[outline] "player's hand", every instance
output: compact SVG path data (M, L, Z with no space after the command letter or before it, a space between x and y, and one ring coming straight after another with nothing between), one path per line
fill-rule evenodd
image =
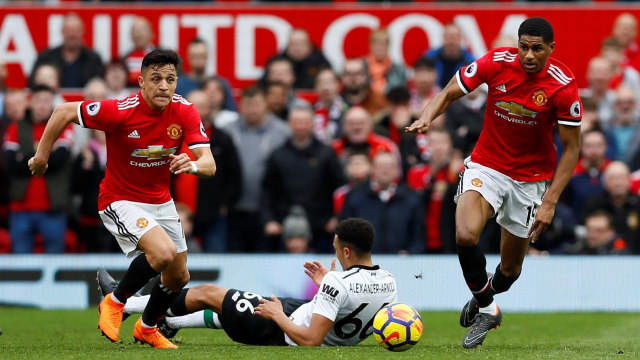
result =
M551 205L548 203L543 202L541 206L537 211L534 223L533 224L528 233L528 237L532 243L536 242L548 227L551 223L555 212L555 206Z
M430 121L426 120L421 117L421 118L413 122L410 126L406 127L405 128L405 132L409 132L413 133L422 134L427 133L428 129L429 129Z
M48 167L47 159L45 159L34 156L34 157L30 158L28 162L28 165L32 175L37 176L43 176Z
M262 298L260 300L260 304L254 309L254 314L258 315L268 320L275 320L279 316L284 315L283 307L282 304L278 298L272 295L270 300Z
M191 170L191 160L185 152L177 155L172 154L168 156L171 158L170 166L170 170L173 174L177 175L183 173L189 173Z
M305 273L319 286L323 279L326 274L330 271L336 271L335 262L336 264L336 258L333 258L330 270L324 267L319 261L315 260L312 262L305 262L304 266L305 268Z

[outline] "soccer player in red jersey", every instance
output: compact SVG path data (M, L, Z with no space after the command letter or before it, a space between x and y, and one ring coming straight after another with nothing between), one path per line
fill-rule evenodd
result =
M99 328L108 339L114 342L118 340L124 305L129 297L160 273L161 277L154 285L149 303L134 329L134 339L157 348L178 348L158 332L156 325L182 288L190 280L186 265L187 255L186 242L179 218L169 192L171 174L189 173L199 176L214 176L216 168L207 137L195 107L178 95L174 95L178 77L179 56L172 50L154 50L144 57L141 68L142 74L139 78L140 92L124 100L87 101L66 103L57 107L48 122L34 157L29 160L29 166L33 175L42 176L46 170L48 158L55 141L71 122L90 128L104 131L106 135L108 160L105 177L101 183L98 203L100 216L106 228L114 235L123 251L129 257L137 255L117 288L101 302ZM197 160L193 162L186 153L176 154L185 141Z
M466 159L458 190L456 216L456 237L457 251L465 280L474 297L463 308L460 320L461 326L470 327L463 340L463 348L474 348L482 344L489 330L501 324L502 315L493 298L495 294L507 291L520 275L523 261L530 241L535 242L551 223L559 196L569 181L578 159L582 108L573 74L566 66L549 56L555 48L552 26L547 20L537 17L526 19L520 26L518 32L518 48L499 48L492 50L478 60L459 70L443 91L431 100L418 120L405 129L410 132L424 133L428 130L430 123L454 101L486 82L489 88L483 131L470 157ZM487 221L495 215L501 228L501 261L492 276L486 273L486 259L478 245L479 237ZM557 125L564 151L559 161L554 147L552 129ZM547 182L552 180L548 190Z

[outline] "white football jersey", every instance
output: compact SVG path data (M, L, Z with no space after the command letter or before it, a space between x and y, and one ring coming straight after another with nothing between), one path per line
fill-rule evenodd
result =
M372 267L356 265L343 272L332 271L325 275L318 291L313 300L301 306L292 313L290 317L293 323L306 327L310 326L312 315L318 314L335 322L323 340L322 346L355 345L363 340L372 333L371 327L375 313L386 304L397 302L397 292L395 279L389 272L380 269L377 265ZM285 334L285 340L289 345L298 345Z

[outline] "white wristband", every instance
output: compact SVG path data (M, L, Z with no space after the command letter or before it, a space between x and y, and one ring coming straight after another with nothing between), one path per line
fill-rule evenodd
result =
M196 174L198 170L197 166L195 161L191 161L190 163L191 167L191 170L188 172L191 174Z

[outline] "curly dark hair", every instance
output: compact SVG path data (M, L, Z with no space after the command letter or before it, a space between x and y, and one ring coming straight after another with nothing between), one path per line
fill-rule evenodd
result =
M541 17L532 17L534 18L529 18L522 22L518 30L518 39L523 35L536 36L541 36L544 42L548 44L552 43L554 38L554 32L553 28L549 22L545 19Z
M336 234L340 242L347 245L350 245L357 256L360 256L371 253L375 237L375 231L371 223L366 220L359 218L347 218L339 223L336 228Z

